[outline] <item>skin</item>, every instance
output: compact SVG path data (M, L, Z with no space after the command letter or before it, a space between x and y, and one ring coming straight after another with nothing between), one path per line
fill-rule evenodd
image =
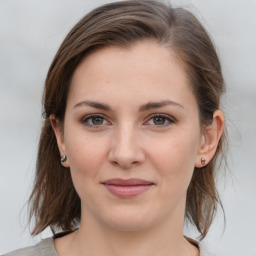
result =
M66 154L68 160L63 165L70 168L74 185L81 200L81 225L77 232L55 240L55 245L59 255L85 255L160 256L199 255L198 249L184 238L183 233L186 193L195 167L201 167L201 157L206 158L206 165L214 155L218 142L223 130L224 118L220 109L214 112L212 125L201 129L197 102L191 90L187 76L182 65L171 50L150 41L143 41L129 48L107 47L93 52L82 61L75 71L68 97L65 117L63 125L52 115L51 120L61 155ZM114 178L139 178L153 182L154 186L141 194L131 198L120 198L110 193L100 182ZM156 108L139 111L140 107L150 102L161 102L170 100L172 103ZM108 105L112 110L103 110L80 102L85 101L96 102ZM87 118L91 114L99 114L100 118ZM165 115L157 118L153 114Z

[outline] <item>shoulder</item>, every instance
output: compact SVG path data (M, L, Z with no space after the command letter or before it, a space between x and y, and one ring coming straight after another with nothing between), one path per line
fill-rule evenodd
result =
M1 256L58 256L54 245L54 241L53 238L47 238L45 239L44 239L36 245L20 249L14 251Z
M44 239L36 245L20 249L14 251L1 256L58 256L57 252L55 247L53 238L47 238L45 239ZM191 240L199 247L200 252L200 256L215 256L207 251L202 244L195 241L191 239L188 240L192 241Z
M203 244L189 237L185 236L184 236L187 241L188 241L195 246L198 247L199 251L200 251L200 255L198 256L216 256L208 252L204 246L202 245Z

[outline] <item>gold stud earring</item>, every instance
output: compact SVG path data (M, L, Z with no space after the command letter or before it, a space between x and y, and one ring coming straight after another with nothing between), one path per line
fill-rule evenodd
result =
M206 163L205 157L204 159L202 156L201 161L202 166L204 166Z

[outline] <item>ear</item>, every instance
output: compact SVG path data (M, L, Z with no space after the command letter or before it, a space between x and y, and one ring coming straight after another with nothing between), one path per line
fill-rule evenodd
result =
M220 139L224 129L224 115L222 111L220 110L216 110L213 115L213 119L212 123L208 126L206 126L202 132L202 136L195 165L195 167L200 168L209 163L214 156Z
M51 115L50 116L50 120L52 128L54 131L56 137L57 143L59 149L60 155L60 160L62 156L66 155L66 150L65 146L64 139L63 127L60 121L53 114ZM65 167L69 167L68 158L65 162L61 162L61 164Z

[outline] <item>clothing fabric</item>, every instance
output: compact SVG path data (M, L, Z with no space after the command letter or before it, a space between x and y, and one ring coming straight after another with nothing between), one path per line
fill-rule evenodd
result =
M58 256L54 243L54 238L50 237L50 238L43 239L42 241L37 244L33 246L28 247L11 252L1 256ZM197 243L197 245L200 251L200 256L215 256L206 251L207 250L199 243Z

